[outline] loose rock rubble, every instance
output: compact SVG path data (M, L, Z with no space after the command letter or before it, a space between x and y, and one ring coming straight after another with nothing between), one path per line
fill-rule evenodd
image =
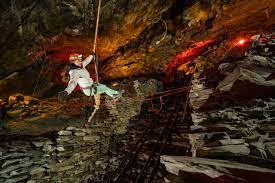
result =
M274 69L274 58L272 50L274 43L274 37L272 33L269 35L260 35L253 43L246 53L245 57L237 59L233 62L224 62L211 71L218 75L214 77L206 72L209 72L209 68L204 68L204 76L200 70L196 71L192 80L192 84L189 96L190 100L190 107L194 110L191 112L192 124L190 127L189 141L191 146L191 157L183 156L162 156L161 161L169 172L178 175L176 179L180 179L183 181L197 180L200 182L222 182L226 180L230 182L274 182L275 174L274 170L275 166L274 146L275 142L275 128ZM210 78L219 78L214 85L210 83ZM165 178L168 182L174 179ZM181 172L187 173L183 177ZM260 41L267 41L265 44ZM203 77L208 77L207 81ZM265 36L269 38L265 40Z
M191 105L194 110L198 110L207 100L213 92L213 89L209 88L208 89L205 85L205 82L206 78L199 78L200 73L199 72L195 72L197 73L194 73L194 77L191 82L192 84L189 96Z
M228 175L231 182L240 181L257 182L261 178L266 182L273 182L275 175L275 158L274 154L275 134L275 101L273 97L268 99L255 99L242 106L233 106L218 110L210 110L203 112L198 112L194 111L191 115L193 123L190 127L189 142L191 145L191 157L178 156L161 156L161 162L166 165L166 170L181 177L181 172L188 172L189 178L192 177L191 180L195 180L191 173L203 174L211 178L209 182L227 179ZM199 179L203 182L208 182L208 180ZM258 178L255 179L256 174Z
M87 128L67 127L66 129L59 131L56 139L52 140L45 138L44 139L34 138L23 141L14 141L8 146L1 147L1 162L0 177L1 182L16 182L29 180L29 182L84 182L91 179L90 175L92 175L100 179L100 174L104 174L107 165L103 166L103 162L98 161L109 161L108 159L104 159L104 155L108 150L111 136L110 133L110 129L107 124L102 123L92 128Z

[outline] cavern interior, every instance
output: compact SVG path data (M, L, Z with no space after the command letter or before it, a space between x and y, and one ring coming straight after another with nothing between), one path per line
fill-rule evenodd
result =
M0 183L144 183L275 183L275 0L67 0L0 0L0 7L0 147Z

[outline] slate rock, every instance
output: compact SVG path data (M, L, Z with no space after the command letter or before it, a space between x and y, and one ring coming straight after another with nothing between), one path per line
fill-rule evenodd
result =
M61 130L63 131L59 131L58 134L62 136L67 136L72 135L72 132L71 131Z
M226 145L228 146L210 147L212 148L204 147L203 147L197 150L197 156L200 157L213 157L226 156L226 155L230 156L242 154L247 155L250 153L250 150L247 145Z
M265 144L266 151L267 153L269 158L275 160L275 142L268 142L266 143Z

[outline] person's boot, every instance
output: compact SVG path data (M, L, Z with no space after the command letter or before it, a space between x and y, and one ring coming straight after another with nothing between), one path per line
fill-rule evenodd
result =
M126 90L122 90L117 93L119 94L114 95L114 99L118 99L122 97L122 96L125 91Z

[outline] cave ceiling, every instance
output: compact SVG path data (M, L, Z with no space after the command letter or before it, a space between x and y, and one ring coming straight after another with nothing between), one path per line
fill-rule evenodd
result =
M239 36L250 36L255 34L273 31L275 20L274 16L275 4L272 0L235 0L231 1L223 0L202 1L158 0L109 0L103 1L101 14L97 49L100 65L100 78L109 79L115 79L141 75L165 73L169 64L174 57L192 45L199 41L233 39ZM22 76L22 72L31 70L41 57L52 64L47 64L57 68L59 64L63 64L70 53L77 52L87 55L92 53L97 7L97 1L85 0L57 0L53 1L47 0L29 0L25 1L11 0L0 1L1 16L0 25L1 36L0 41L1 48L0 63L0 79L4 80L6 78L25 79L26 75ZM93 72L92 65L89 70ZM58 71L60 69L52 69Z

